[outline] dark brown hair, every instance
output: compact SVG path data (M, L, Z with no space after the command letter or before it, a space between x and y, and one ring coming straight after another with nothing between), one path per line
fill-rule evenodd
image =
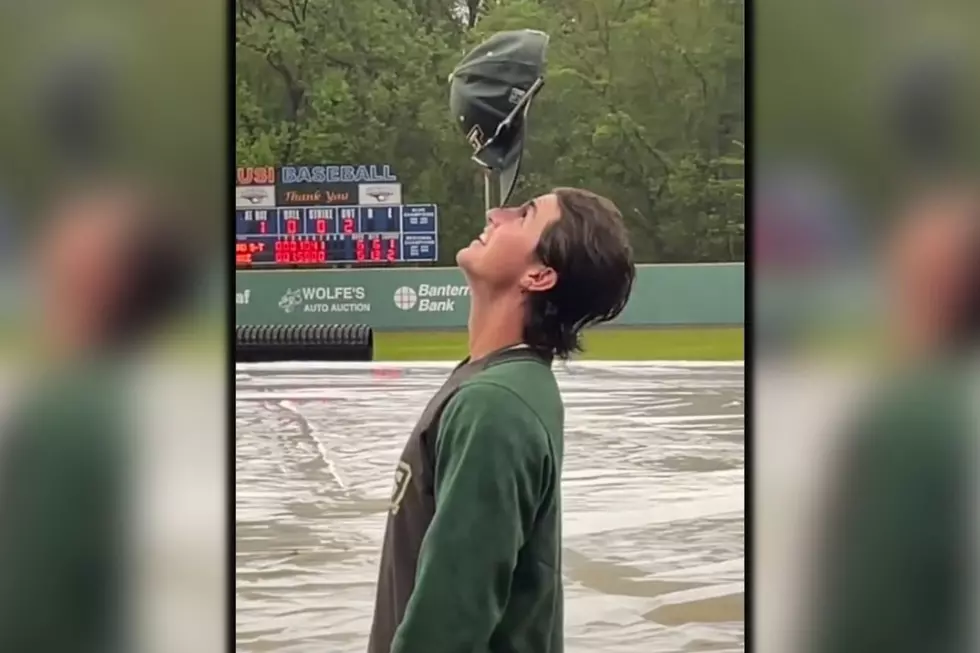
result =
M969 221L968 236L964 244L967 263L965 269L964 294L954 320L953 331L953 342L955 346L973 349L980 347L980 197L974 196L968 209L969 215L965 218Z
M125 282L107 321L109 345L125 348L142 342L192 303L200 266L196 243L188 242L179 235L189 222L183 207L157 195L136 198L126 222L121 268Z
M528 299L524 338L527 345L545 350L562 360L582 350L581 333L586 327L610 321L620 314L629 298L635 275L632 249L621 213L610 200L588 191L574 188L557 188L552 191L557 197L560 217L545 229L536 248L537 259L557 272L557 283L547 291L531 294Z

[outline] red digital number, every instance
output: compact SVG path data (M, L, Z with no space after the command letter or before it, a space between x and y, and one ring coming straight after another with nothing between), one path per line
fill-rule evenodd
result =
M306 243L294 240L280 240L275 243L275 258L276 262L285 264L292 263L299 263L303 262L303 253L306 249Z
M310 243L311 247L308 253L307 262L312 263L316 263L324 261L325 257L323 249L325 244L321 241L311 241Z
M286 230L288 235L293 235L297 234L298 230L298 221L293 219L288 219L286 222Z
M355 223L354 219L350 218L346 218L343 222L343 233L350 234L354 233Z
M267 226L266 221L260 221L259 224L259 231L262 235L267 233Z
M356 258L359 262L365 260L366 256L366 251L365 245L363 240L358 240L356 244Z
M274 259L276 263L285 264L293 263L298 264L313 264L327 261L327 243L323 241L303 240L279 240L274 243ZM250 254L248 263L252 263Z
M322 219L317 219L315 225L315 229L317 234L326 234L327 230L327 225L326 220Z
M388 241L387 256L387 260L392 262L397 260L397 245L396 240L392 239Z
M236 242L235 247L235 258L237 266L250 266L253 262L253 256L252 252L257 250L258 248L255 243L243 242Z
M236 242L235 253L236 266L246 266L252 264L252 256L249 251L247 243L240 243Z
M296 251L294 255L294 261L300 264L303 264L312 262L311 249L312 244L308 241L300 241L293 244Z
M382 256L381 247L381 243L380 238L372 239L371 246L371 259L375 261L381 260Z

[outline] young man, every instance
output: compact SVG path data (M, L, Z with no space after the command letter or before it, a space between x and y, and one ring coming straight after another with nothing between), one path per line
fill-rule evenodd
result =
M126 467L135 440L120 400L128 381L122 355L136 353L191 302L196 288L193 262L169 250L167 234L179 233L183 212L145 191L121 183L77 191L56 204L48 215L34 256L39 318L34 331L46 359L36 363L37 378L0 421L0 651L52 651L103 652L131 650L120 616L129 601L123 585L130 551L124 527L131 509Z
M890 328L897 356L850 419L837 456L833 492L824 497L813 587L803 650L812 653L860 653L976 650L968 644L975 619L971 570L975 559L975 469L978 414L976 364L980 341L980 195L975 188L953 188L930 192L912 204L897 223L884 251L891 312L884 323Z
M563 649L563 610L560 477L563 457L563 405L551 366L554 357L565 359L580 348L580 334L584 327L613 319L626 305L635 273L628 236L618 209L609 201L584 190L559 189L516 207L490 210L484 231L456 256L470 286L469 357L460 364L424 410L398 462L382 555L369 653L560 653Z

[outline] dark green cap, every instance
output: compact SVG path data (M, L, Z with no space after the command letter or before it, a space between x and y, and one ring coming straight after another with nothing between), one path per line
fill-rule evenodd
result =
M528 111L533 97L542 86L548 35L536 29L498 32L467 54L450 76L450 107L453 119L474 149L474 160L498 175L500 182L500 204L506 203L514 188L519 171L524 144Z

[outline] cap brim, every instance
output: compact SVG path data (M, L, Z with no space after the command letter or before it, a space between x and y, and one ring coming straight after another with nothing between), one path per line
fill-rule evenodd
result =
M499 178L499 206L505 206L516 187L522 161L527 129L527 113L512 128L506 139L500 142L492 144L476 157L483 165L491 170Z

